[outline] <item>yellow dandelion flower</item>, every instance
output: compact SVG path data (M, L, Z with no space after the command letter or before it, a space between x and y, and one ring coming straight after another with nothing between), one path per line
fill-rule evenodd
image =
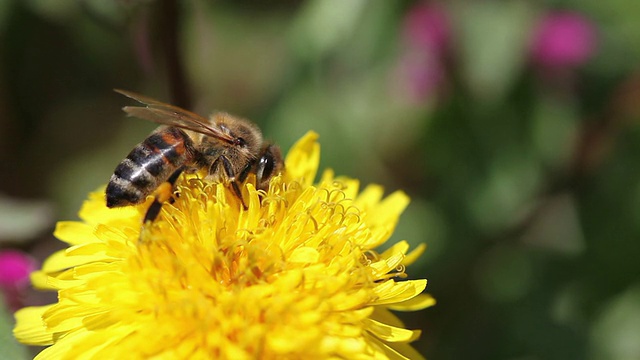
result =
M272 179L268 192L256 191L249 181L245 187L247 210L227 187L185 175L177 184L178 196L173 204L165 204L157 221L141 229L141 220L149 203L125 208L107 209L103 190L92 194L80 211L81 222L59 222L54 234L70 247L52 255L31 278L36 287L58 291L58 302L47 306L24 308L16 313L15 335L22 343L47 346L36 359L314 359L337 358L362 359L413 359L421 357L408 343L419 337L419 331L406 329L390 310L413 311L432 305L434 300L423 292L427 280L396 281L404 275L404 266L417 259L424 246L408 253L408 243L401 241L380 254L373 249L387 240L409 199L399 191L383 199L381 187L371 185L359 193L357 180L337 177L327 170L317 185L313 185L319 161L319 146L314 133L309 133L294 146L286 158L286 173Z

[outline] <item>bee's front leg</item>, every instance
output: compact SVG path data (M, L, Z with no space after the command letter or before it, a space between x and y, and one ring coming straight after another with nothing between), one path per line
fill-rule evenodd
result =
M217 166L221 163L223 168L226 175L229 180L231 187L234 193L238 198L241 202L243 207L245 210L248 208L243 198L241 190L239 185L245 180L249 169L250 169L250 165L247 165L240 174L240 176L236 177L236 174L230 162L226 156L222 155L212 164L212 169L215 170Z

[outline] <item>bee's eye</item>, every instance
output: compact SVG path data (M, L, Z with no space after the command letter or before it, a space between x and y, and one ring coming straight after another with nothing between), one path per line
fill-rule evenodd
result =
M246 142L243 138L239 137L236 137L234 141L234 145L241 146L243 147L246 146Z
M273 174L275 167L275 160L270 153L265 153L260 159L258 165L256 173L257 173L257 179L259 183L266 179L269 179Z
M268 188L270 179L284 167L281 156L280 150L276 146L268 145L264 150L255 167L256 183L258 189L265 190Z

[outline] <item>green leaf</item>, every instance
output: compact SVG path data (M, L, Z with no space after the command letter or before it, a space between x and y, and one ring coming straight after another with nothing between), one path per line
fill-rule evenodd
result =
M352 0L348 1L336 0L316 0L307 2L294 23L292 29L293 45L300 58L317 59L321 58L347 39L353 33L367 2L363 0Z
M454 30L458 35L458 44L464 77L470 89L477 97L489 100L500 100L512 84L523 66L527 52L530 30L533 22L534 12L529 3L523 1L509 2L470 2L461 3L453 7L455 18L453 23L458 27Z
M13 360L27 359L31 358L26 347L17 342L14 337L12 331L14 324L13 318L7 311L2 300L2 296L0 296L0 356L2 359Z
M592 329L591 338L591 342L592 346L590 355L592 359L607 359L630 360L640 358L640 316L640 286L636 285L620 295L603 308L602 312Z

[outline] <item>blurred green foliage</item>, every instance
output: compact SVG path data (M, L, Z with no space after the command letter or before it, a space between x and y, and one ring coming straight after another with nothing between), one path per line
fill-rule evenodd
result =
M279 2L186 0L182 1L145 0L3 0L0 11L0 193L13 197L48 202L58 210L50 221L73 218L87 192L105 183L116 165L155 125L125 117L119 109L129 102L111 91L112 87L128 89L176 104L182 95L199 114L221 109L253 119L269 137L286 149L310 128L321 134L322 165L366 183L381 183L390 191L403 188L413 199L393 238L430 245L422 260L407 271L413 276L429 278L428 290L439 300L437 306L406 318L409 327L425 329L415 347L433 359L640 359L640 265L640 127L640 74L640 5L630 1L487 1L459 0L443 2L336 0L284 1ZM563 11L582 17L594 28L593 51L579 63L554 63L534 56L532 48L543 18ZM27 241L0 233L0 247L19 247L42 258L56 243L46 231ZM2 319L0 348L16 347L6 343L7 319ZM580 40L565 39L564 47L571 50ZM32 294L27 299L29 304L44 302ZM173 33L178 37L175 48L168 42Z

